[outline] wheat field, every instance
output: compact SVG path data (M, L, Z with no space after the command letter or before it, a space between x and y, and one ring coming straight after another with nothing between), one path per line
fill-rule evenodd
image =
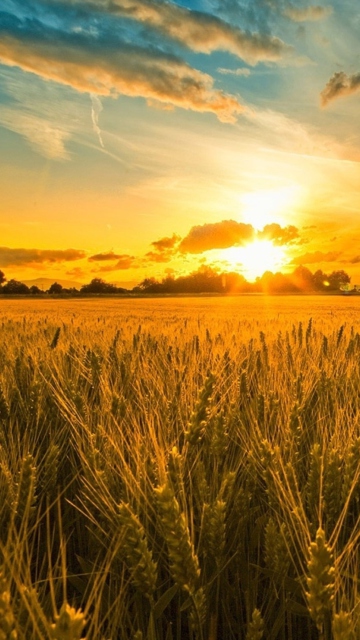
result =
M360 302L358 298L300 296L271 298L246 296L235 298L118 299L2 301L0 311L0 640L128 640L355 640L360 637L359 553L360 475Z

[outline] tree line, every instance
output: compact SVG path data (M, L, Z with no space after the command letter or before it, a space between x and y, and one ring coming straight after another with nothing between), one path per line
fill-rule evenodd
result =
M186 276L177 277L169 275L160 280L153 278L146 278L131 290L116 286L99 278L92 279L90 283L83 285L80 289L63 287L59 282L52 283L48 290L44 291L35 285L29 287L25 284L14 279L7 280L4 273L0 271L0 294L31 295L38 295L42 294L79 296L93 294L167 294L234 293L267 293L271 294L284 293L314 293L339 291L343 287L351 282L349 276L344 270L337 270L327 274L320 269L312 273L307 267L299 266L290 274L266 272L254 282L248 282L244 276L236 272L219 272L207 266L202 267Z

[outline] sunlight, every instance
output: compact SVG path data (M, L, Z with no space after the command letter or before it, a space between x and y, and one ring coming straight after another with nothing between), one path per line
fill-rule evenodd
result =
M261 230L267 223L276 222L283 225L288 223L288 218L289 208L299 199L299 187L295 186L283 187L279 189L261 190L243 194L241 197L241 202L243 206L242 218L244 222L252 224L256 229Z
M260 276L266 271L276 272L281 270L288 261L284 247L275 246L270 240L256 240L243 247L233 247L221 251L221 259L227 262L231 270L240 271L248 281L253 281Z

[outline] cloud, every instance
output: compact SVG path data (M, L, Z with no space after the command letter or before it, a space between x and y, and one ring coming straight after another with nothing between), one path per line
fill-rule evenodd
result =
M157 0L99 0L95 3L87 0L79 0L71 4L83 4L93 10L117 14L135 20L153 28L166 37L170 38L195 51L208 54L216 50L222 50L232 53L251 64L255 64L260 61L276 61L292 51L291 47L278 38L265 33L250 33L230 24L219 18L210 14L185 8L174 3Z
M0 27L0 62L9 66L15 66L44 78L70 86L80 92L87 92L98 95L113 95L121 94L169 103L182 108L202 112L213 112L222 122L234 122L244 108L235 97L213 89L213 81L212 77L193 68L177 57L165 54L153 48L144 48L122 42L114 44L83 34L68 34L45 26L35 20L22 22L6 13L6 18Z
M251 73L250 69L246 68L229 69L225 68L218 68L217 71L222 74L225 75L230 75L248 77L252 74Z
M109 252L96 254L88 258L89 261L101 261L120 260L124 258L124 257L128 258L130 256L122 254L117 254L112 251Z
M81 250L74 249L58 250L50 250L32 249L16 248L0 247L0 267L17 266L32 266L47 263L57 263L70 262L82 259L86 257L86 252Z
M357 255L352 258L347 260L346 262L348 262L350 264L359 264L360 262L360 255Z
M360 89L360 71L352 75L347 75L344 71L340 71L333 74L320 95L321 97L321 102L324 107L331 101L341 96L346 96L358 92Z
M254 229L252 225L234 221L235 220L225 220L221 222L204 224L192 227L189 233L181 242L178 249L181 253L201 253L213 249L224 249L235 245L239 246L254 238Z
M152 251L151 251L145 254L145 262L164 263L169 262L173 257L173 252L163 252L159 253Z
M173 233L173 236L169 237L164 237L158 240L151 243L151 244L157 251L161 251L161 252L166 250L173 249L176 244L180 241L181 237Z
M315 21L321 20L327 17L332 14L333 10L332 6L311 5L307 7L300 7L300 8L290 5L283 10L283 14L287 17L296 22Z
M101 130L99 126L99 116L103 108L100 98L96 95L90 93L91 103L92 104L91 111L91 116L94 130L98 137L101 147L104 148L104 144L102 139Z
M140 266L138 260L133 256L125 254L117 257L119 258L115 264L105 266L98 268L92 270L93 273L100 273L116 271L121 270L126 270L130 268L136 268Z
M81 279L88 275L88 274L89 273L80 267L75 267L71 269L66 271L66 275L76 278L80 278Z
M321 263L326 262L336 262L341 252L330 252L324 253L320 251L316 251L314 252L309 252L302 255L296 257L292 259L291 263L300 265L309 264Z
M70 131L60 124L51 122L30 113L23 111L16 111L13 109L1 106L0 115L0 124L12 131L25 137L32 147L46 157L52 159L67 159L69 155L65 147L65 143L70 137Z
M274 243L272 244L279 246L291 243L293 241L299 238L299 233L298 229L294 225L290 225L286 227L282 227L276 223L272 223L265 226L262 231L258 233L258 238L270 240Z

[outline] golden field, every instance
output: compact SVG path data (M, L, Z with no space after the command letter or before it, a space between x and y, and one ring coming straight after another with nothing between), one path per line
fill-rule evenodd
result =
M284 297L242 296L231 298L202 297L165 299L3 300L0 307L0 552L0 639L113 640L303 640L355 640L360 637L359 559L360 472L360 298L336 296L294 296Z

